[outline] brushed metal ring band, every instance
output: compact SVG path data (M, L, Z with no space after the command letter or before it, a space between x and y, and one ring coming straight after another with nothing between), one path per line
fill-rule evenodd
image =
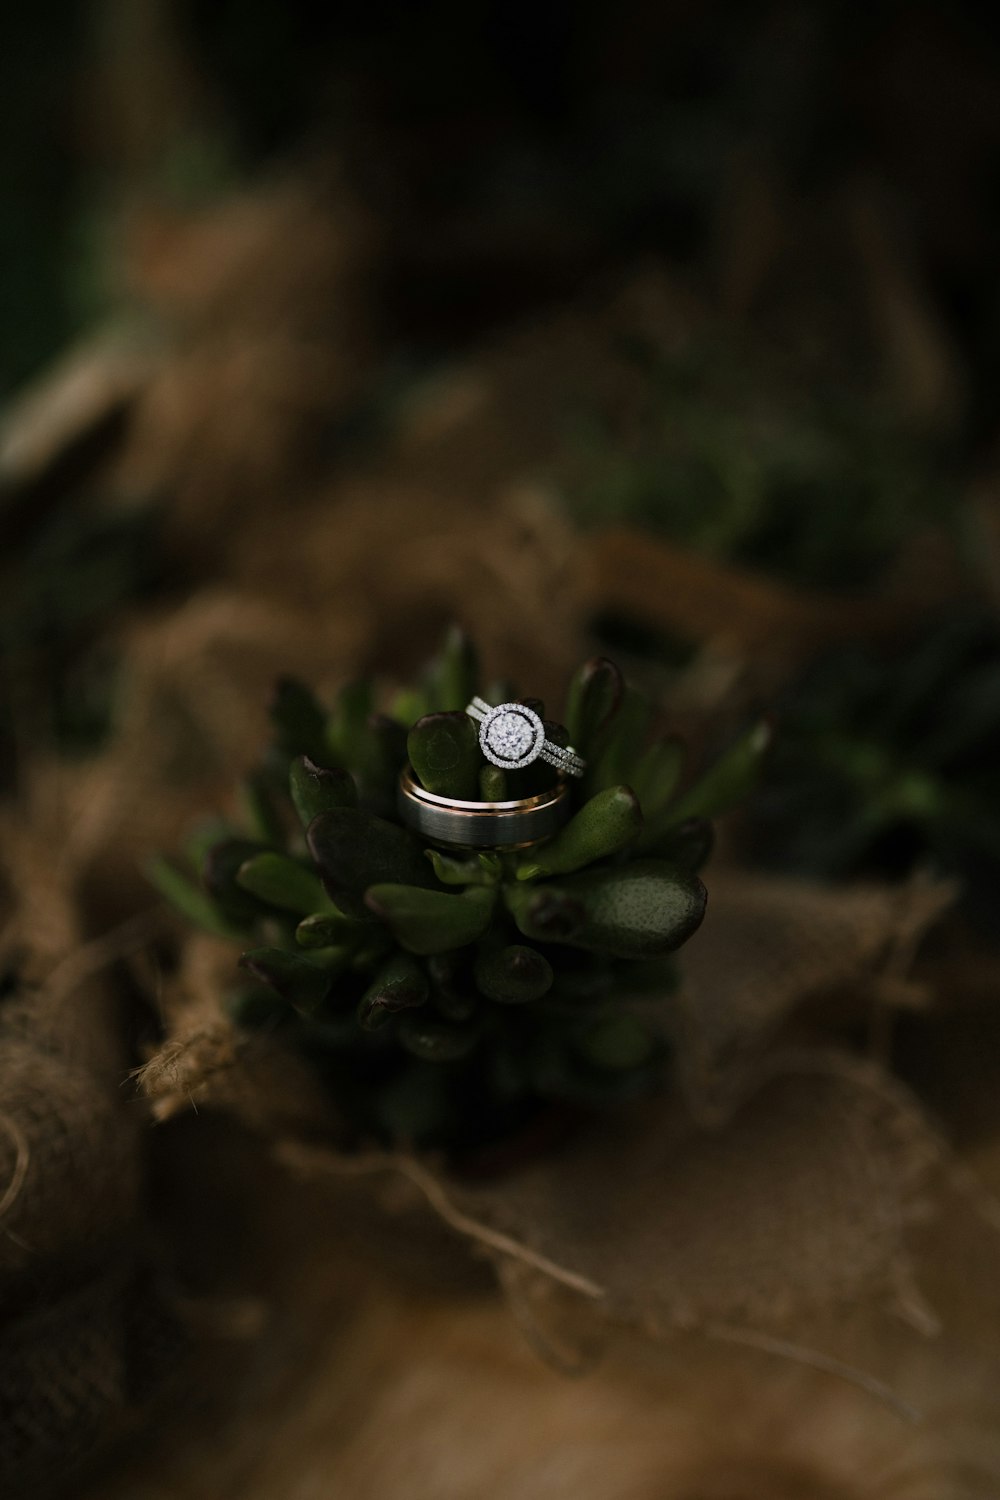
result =
M416 780L408 765L401 771L397 798L400 817L405 824L437 844L473 849L510 850L526 847L552 835L568 818L570 810L569 787L562 779L545 793L524 799L495 802L478 802L447 798L427 791Z

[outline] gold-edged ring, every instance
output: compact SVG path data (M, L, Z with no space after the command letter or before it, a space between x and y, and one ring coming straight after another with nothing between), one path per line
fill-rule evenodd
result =
M427 791L417 781L410 766L405 766L399 778L398 808L401 819L409 827L434 843L451 847L505 851L526 848L554 834L569 817L570 797L568 784L560 777L549 790L528 798L493 802L469 801L444 797Z

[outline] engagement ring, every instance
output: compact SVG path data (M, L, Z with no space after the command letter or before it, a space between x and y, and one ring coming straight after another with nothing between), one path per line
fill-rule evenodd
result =
M542 721L532 709L521 703L506 703L493 707L476 695L466 709L466 713L480 724L479 739L483 755L493 764L509 771L524 768L540 758L564 774L580 777L584 774L585 762L571 747L563 747L546 738Z

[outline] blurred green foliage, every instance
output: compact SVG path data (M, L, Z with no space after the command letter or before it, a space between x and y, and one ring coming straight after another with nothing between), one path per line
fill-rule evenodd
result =
M961 880L967 909L981 918L986 929L996 932L996 893L1000 885L1000 626L992 613L970 609L926 622L903 646L890 653L857 647L829 654L791 688L779 710L781 729L764 783L752 802L749 823L755 853L768 863L808 875L900 877L921 864Z
M630 370L643 376L643 394L632 409L612 422L595 410L576 413L569 437L576 456L564 493L572 513L586 524L627 523L643 527L704 552L808 586L851 589L871 583L922 523L953 524L956 494L941 454L856 391L815 379L796 384L735 341L706 342L693 352L672 360L638 340L619 349Z
M3 102L4 129L0 134L0 195L4 205L0 220L0 397L31 374L42 361L54 355L81 326L89 310L77 298L84 242L79 174L79 118L78 70L85 26L81 7L66 0L42 0L37 4L18 8L5 16L3 45L0 49L0 98Z
M67 754L90 752L99 746L111 723L118 675L118 654L109 635L117 614L127 604L136 602L161 582L162 554L156 544L161 519L155 507L116 511L80 509L55 513L40 531L10 553L0 601L0 785L10 775L17 745L40 744Z

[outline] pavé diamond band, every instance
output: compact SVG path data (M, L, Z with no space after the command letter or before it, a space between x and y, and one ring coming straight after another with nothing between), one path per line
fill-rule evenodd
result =
M568 818L570 810L569 788L563 780L544 793L530 798L497 802L479 802L448 798L425 791L416 778L408 765L401 773L398 792L398 807L402 822L434 843L470 849L509 850L523 848L552 835Z
M542 721L532 709L521 703L504 703L493 707L476 695L466 709L466 713L480 724L479 739L483 755L493 764L506 769L520 769L540 758L567 775L578 777L584 775L585 761L570 747L562 747L546 738Z

